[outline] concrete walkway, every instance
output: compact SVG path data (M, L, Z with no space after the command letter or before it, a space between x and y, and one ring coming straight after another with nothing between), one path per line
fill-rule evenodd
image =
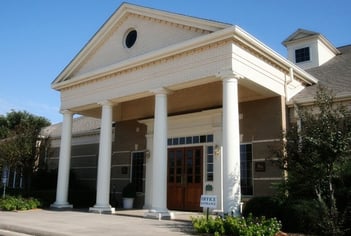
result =
M151 235L155 236L164 235L176 236L183 235L193 235L194 233L191 224L191 217L201 215L201 213L178 212L174 212L175 220L159 220L142 218L146 210L117 211L114 215L99 214L73 210L71 211L60 211L36 209L27 211L11 212L0 211L0 235L13 236L23 236L27 235L46 236L56 236L81 235L87 236L98 235L108 236L117 235Z

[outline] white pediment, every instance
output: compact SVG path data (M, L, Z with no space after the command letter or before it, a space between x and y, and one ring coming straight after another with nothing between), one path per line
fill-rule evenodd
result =
M312 36L316 36L320 35L320 34L316 32L303 29L299 29L297 30L282 42L285 46L291 42L301 39L307 38Z
M124 3L107 21L72 61L53 82L53 87L61 82L70 80L72 78L86 74L115 64L121 62L173 45L207 34L229 27L232 25L190 17ZM137 37L135 43L129 49L126 45L126 36L133 28L137 33Z

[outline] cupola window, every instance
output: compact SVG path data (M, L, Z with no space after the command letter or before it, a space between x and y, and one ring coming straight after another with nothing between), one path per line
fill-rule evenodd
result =
M310 51L309 47L304 47L306 48L302 48L295 50L295 59L296 63L308 61L310 60Z

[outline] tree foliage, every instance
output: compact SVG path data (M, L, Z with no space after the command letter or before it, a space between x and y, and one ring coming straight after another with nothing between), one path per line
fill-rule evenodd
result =
M345 163L350 162L351 146L351 124L350 113L345 106L336 103L332 91L320 86L316 93L315 102L313 106L307 107L295 106L298 117L296 124L292 124L286 135L286 142L284 143L283 166L287 171L288 175L286 183L286 189L290 197L295 199L304 198L316 199L325 211L326 221L322 223L329 230L328 234L333 235L338 235L339 219L335 196L335 183L341 178Z
M18 168L22 169L25 175L30 176L37 160L40 146L40 132L43 127L50 125L50 122L46 118L33 115L25 111L11 111L5 116L0 116L0 165L9 167L10 168Z

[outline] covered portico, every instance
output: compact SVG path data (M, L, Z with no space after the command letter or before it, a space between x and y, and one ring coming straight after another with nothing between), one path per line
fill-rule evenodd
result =
M286 60L244 31L240 27L155 10L127 4L123 4L54 81L52 87L61 93L61 108L63 119L56 200L52 207L61 208L72 207L68 201L68 187L71 152L72 116L76 114L100 118L101 124L97 179L96 204L89 209L94 212L114 212L109 202L110 190L112 125L127 120L153 119L152 136L147 138L150 155L146 164L146 199L145 206L154 214L165 218L170 216L167 206L167 157L168 119L172 116L191 113L218 108L222 108L221 136L222 158L222 208L224 212L238 215L241 198L240 187L240 150L239 103L278 96L282 98L282 111L285 105L284 101L303 89L306 85L316 82L313 78ZM162 36L164 31L171 32L178 31L171 39L153 38L157 29ZM134 42L127 41L131 31L135 36Z

